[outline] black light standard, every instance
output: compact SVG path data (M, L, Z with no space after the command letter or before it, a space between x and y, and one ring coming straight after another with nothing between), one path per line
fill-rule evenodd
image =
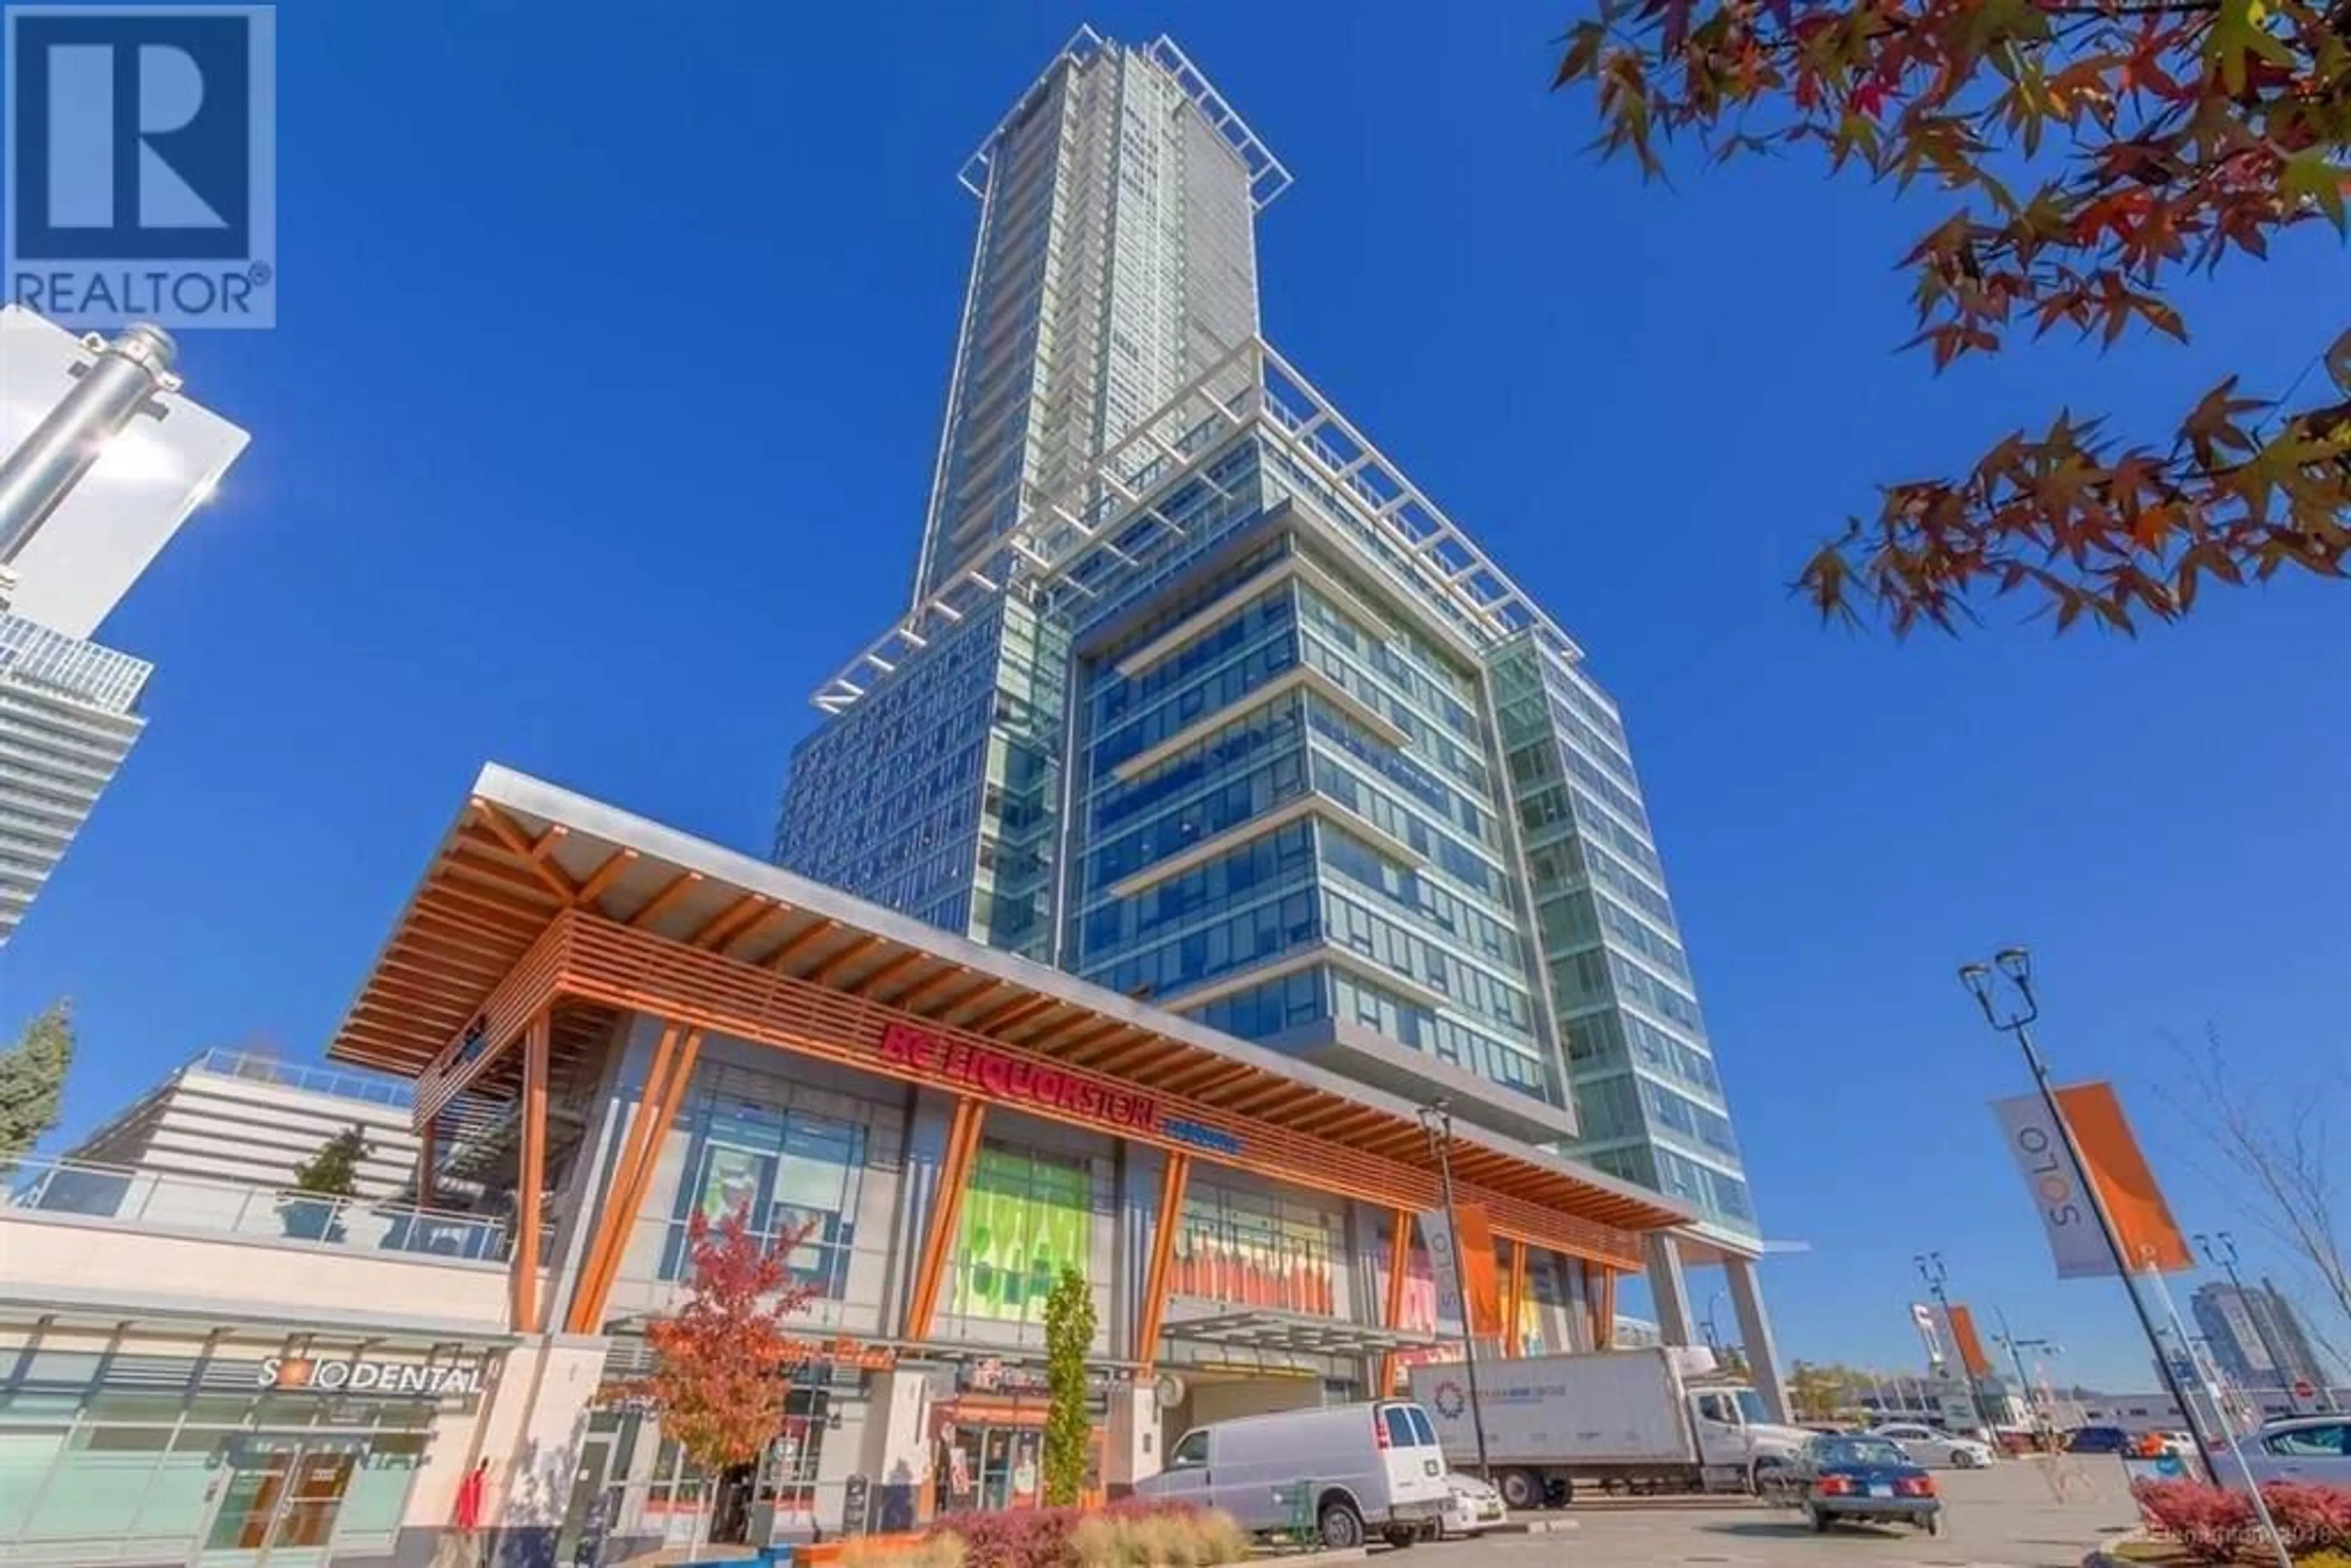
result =
M2016 995L2019 1006L2004 1016L1996 1007L1993 968L1979 962L1962 965L1959 978L1974 997L1991 1029L2015 1037L2080 1189L2095 1220L2170 1396L2182 1413L2209 1478L2220 1478L2210 1444L2140 1291L2105 1197L2088 1176L2088 1166L2055 1092L2048 1068L2032 1037L2028 1027L2038 1019L2038 1005L2032 990L2029 952L2019 946L2000 950L1992 961Z
M2273 1298L2266 1293L2260 1312L2255 1312L2246 1300L2248 1294L2237 1271L2238 1251L2231 1232L2219 1231L2192 1238L2207 1262L2223 1270L2236 1296L2239 1308L2248 1319L2277 1379L2280 1390L2287 1395L2290 1410L2296 1402L2293 1389L2294 1378L2270 1332L2268 1316Z
M1947 1291L1948 1272L1940 1253L1937 1251L1917 1255L1913 1259L1930 1292L1942 1311L1945 1328L1956 1342L1957 1329ZM1972 1370L1968 1365L1965 1351L1955 1343L1951 1347L1959 1361L1959 1371L1969 1391L1970 1403L1988 1440L1996 1438L1998 1426L1990 1416Z
M1476 1445L1479 1475L1485 1477L1489 1467L1478 1376L1475 1329L1460 1243L1449 1155L1453 1123L1447 1102L1441 1100L1420 1109L1418 1114L1440 1176L1440 1188L1453 1280L1461 1316L1468 1401Z

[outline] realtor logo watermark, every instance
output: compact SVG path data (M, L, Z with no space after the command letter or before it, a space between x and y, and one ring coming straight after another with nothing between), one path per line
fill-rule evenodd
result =
M173 328L264 328L276 324L274 5L8 5L5 8L5 222L0 224L7 298L63 325L102 329L141 319Z

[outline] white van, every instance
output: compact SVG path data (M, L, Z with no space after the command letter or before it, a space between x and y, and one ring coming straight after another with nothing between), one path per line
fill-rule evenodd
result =
M1327 1548L1343 1549L1363 1545L1368 1531L1403 1546L1434 1531L1450 1500L1446 1462L1428 1413L1411 1401L1387 1400L1236 1418L1189 1430L1169 1450L1164 1470L1137 1483L1138 1493L1222 1510L1252 1532L1270 1532L1309 1519ZM1297 1488L1310 1488L1309 1507L1300 1508Z

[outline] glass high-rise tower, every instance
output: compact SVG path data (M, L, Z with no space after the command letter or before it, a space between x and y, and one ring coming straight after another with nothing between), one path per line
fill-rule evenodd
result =
M1055 59L965 169L982 212L912 608L814 696L827 720L795 750L774 851L779 863L975 937L1531 1140L1680 1197L1704 1217L1687 1246L1727 1265L1750 1345L1770 1343L1751 1276L1758 1225L1621 717L1571 638L1394 465L1259 337L1253 220L1290 175L1173 42L1128 47L1083 32ZM1667 1336L1689 1340L1678 1253L1651 1270Z

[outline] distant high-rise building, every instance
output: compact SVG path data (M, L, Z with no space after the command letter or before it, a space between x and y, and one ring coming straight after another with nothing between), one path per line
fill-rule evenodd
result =
M14 932L144 727L135 706L152 666L128 655L0 612L0 943Z
M913 609L815 696L829 719L795 750L773 852L779 863L973 938L1017 952L1519 1137L1543 1142L1689 1204L1706 1260L1726 1261L1754 1361L1771 1360L1750 1270L1760 1230L1621 716L1571 638L1342 413L1258 338L1252 217L1290 176L1172 42L1128 47L1083 32L1055 61L967 166L981 221ZM1664 1335L1691 1341L1677 1262L1651 1275Z
M2266 1279L2258 1290L2213 1281L2199 1288L2192 1296L2191 1312L2221 1370L2241 1386L2252 1390L2288 1387L2301 1380L2321 1388L2330 1382L2291 1302Z

